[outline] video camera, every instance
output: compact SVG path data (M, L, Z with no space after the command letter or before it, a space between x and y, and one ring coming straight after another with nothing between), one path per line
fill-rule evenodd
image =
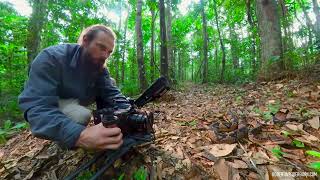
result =
M149 102L150 102L162 96L165 92L169 90L169 82L165 77L161 77L155 81L148 89L144 91L142 95L135 100L129 100L131 107L127 108L128 109L122 108L118 108L114 105L113 108L108 107L97 110L93 112L93 115L95 124L102 122L105 127L109 127L113 125L117 125L121 130L124 135L133 134L148 134L153 133L153 126L154 120L152 112L144 111L139 109ZM118 104L115 100L113 103Z

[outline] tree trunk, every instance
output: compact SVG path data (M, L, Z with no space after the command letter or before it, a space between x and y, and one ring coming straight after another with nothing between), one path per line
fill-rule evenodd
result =
M136 23L135 28L137 40L137 53L138 69L139 73L140 89L141 92L145 90L147 87L147 81L145 73L145 69L143 53L143 46L142 27L142 15L141 17L142 11L142 0L138 0L137 2L137 6Z
M172 4L171 0L168 0L166 1L167 5L166 9L167 21L167 39L168 57L169 75L172 83L175 77L174 70L174 63L173 57L174 59L173 53L173 49L172 32L172 17L171 10Z
M222 67L220 77L220 83L223 83L224 79L225 65L226 61L226 57L225 48L222 38L220 29L219 25L217 9L216 0L213 0L213 7L215 14L215 20L218 33L220 44L222 52Z
M318 0L313 0L313 9L314 13L316 16L315 28L314 28L316 32L316 38L318 47L320 48L320 12L319 7Z
M234 29L234 24L229 23L230 38L231 54L233 65L233 67L235 70L239 68L239 58L237 52L237 46L236 42L238 41L237 35Z
M208 40L207 27L207 23L205 11L205 4L203 0L201 0L201 11L202 19L203 37L203 76L202 83L207 83L208 81Z
M289 40L288 33L288 28L287 11L287 6L286 8L284 0L279 0L279 2L281 9L282 25L284 32L283 43L282 48L283 46L283 52L286 52L288 49L288 38Z
M43 28L45 22L47 18L47 14L48 0L32 0L32 12L29 23L28 32L27 42L26 44L28 61L29 63L29 68L32 61L36 56L38 52L40 47L41 37L41 32Z
M165 11L164 0L160 0L159 2L160 16L160 29L161 37L160 35L161 41L161 54L160 52L161 59L160 57L161 64L160 68L161 72L161 75L165 76L167 79L171 79L169 77L168 60L168 53L166 35L166 30L165 15Z
M116 69L115 71L116 75L115 79L118 84L119 80L119 72L120 74L119 68L120 64L119 66L120 60L120 43L121 39L119 38L117 38L117 44L116 42L117 47L117 51L116 53L118 56L114 59L115 61L115 69ZM119 4L120 3L119 7L120 5L120 18L118 26L118 32L121 33L122 16L121 13L122 15L122 0L120 0Z
M260 36L261 40L261 67L259 75L260 79L270 80L271 79L278 78L280 73L283 69L282 60L281 62L282 54L281 27L278 13L277 9L277 5L275 0L257 0L256 4L259 29Z
M183 79L182 74L182 62L181 53L181 49L178 53L178 66L179 70L178 68L178 74L179 78L177 79L182 80Z
M307 10L303 3L302 4L301 0L298 0L298 3L302 9L303 12L306 19L306 23L308 28L309 34L309 44L308 42L311 53L312 51L313 53L312 40L312 33L309 32L312 31L317 37L316 29L315 31L315 26L313 26L312 21L308 14Z
M123 44L122 53L122 67L121 76L121 80L122 84L124 84L125 70L125 61L126 45L127 41L126 39L128 24L129 11L128 10L128 14L125 21L125 27L123 42L124 40Z
M150 56L151 58L150 62L151 77L152 83L155 79L155 62L154 51L155 53L154 47L155 43L154 45L154 39L155 23L155 18L156 20L155 12L153 8L151 8L152 21L151 24L151 49L150 54L151 52Z
M308 54L308 49L310 49L311 53L313 52L312 43L312 30L309 28L311 28L308 24L307 22L306 25L298 18L297 11L295 4L293 4L294 13L295 17L299 23L303 26L306 26L306 28L308 32L308 47L306 47L306 54ZM301 4L298 5L301 7ZM306 57L305 59L307 59Z
M252 18L251 7L251 0L246 0L246 7L247 19L250 25L249 32L250 32L251 42L252 60L252 64L253 74L255 74L257 69L257 61L256 44L256 39L254 31L255 25L255 24Z

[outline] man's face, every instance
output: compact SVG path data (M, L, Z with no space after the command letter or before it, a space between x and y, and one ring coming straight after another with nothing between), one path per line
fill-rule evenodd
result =
M110 56L113 51L114 45L114 39L109 35L104 32L101 31L97 33L94 39L90 42L85 42L84 45L85 49L85 53L88 59L92 65L96 67L100 70L103 69L106 59Z

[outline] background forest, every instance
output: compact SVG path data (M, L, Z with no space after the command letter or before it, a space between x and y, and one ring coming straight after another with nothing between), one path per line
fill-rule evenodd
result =
M161 75L168 77L177 89L185 82L190 81L194 83L227 83L238 84L258 80L273 80L295 75L297 71L319 64L320 40L320 12L318 0L195 0L131 0L127 1L121 0L28 0L33 13L28 17L20 14L9 1L0 1L0 124L7 120L18 121L23 119L17 105L17 98L27 77L28 66L40 50L52 45L63 43L76 43L78 36L84 28L93 24L104 24L113 28L117 35L117 44L115 52L108 62L107 66L123 93L130 96L136 95L144 89L154 80Z

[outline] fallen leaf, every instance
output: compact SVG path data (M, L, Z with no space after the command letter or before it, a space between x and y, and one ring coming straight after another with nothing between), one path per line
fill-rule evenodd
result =
M2 150L0 150L0 161L2 159L4 155L4 151Z
M303 138L307 140L311 140L309 141L308 142L312 141L319 142L320 140L316 137L310 134L308 135L302 135ZM297 139L298 139L298 138L297 137Z
M276 120L279 121L285 121L288 113L280 111L278 112L274 115Z
M251 180L259 180L260 178L258 174L253 172L250 172L248 176L248 179Z
M268 102L269 104L273 104L277 101L273 100L269 100Z
M285 85L281 84L277 84L275 85L277 89L280 89Z
M204 146L203 146L198 149L205 150L206 150L214 156L216 157L220 157L225 156L229 154L234 150L237 145L238 144L212 144L214 145Z
M303 124L295 125L297 124L286 124L286 127L289 128L289 129L294 131L303 130Z
M167 177L167 175L172 175L174 173L175 169L171 167L168 167L163 169L163 173L162 176Z
M113 167L116 168L120 167L123 162L121 159L118 159L114 162Z
M170 139L175 140L177 140L181 137L177 136L171 136Z
M175 152L172 153L172 156L178 159L184 159L184 155L182 149L179 147L177 147Z
M254 153L253 154L252 158L255 163L255 164L259 165L261 164L265 164L271 161L269 157L265 152L261 151Z
M228 180L232 178L229 178L229 174L231 174L231 172L230 167L226 164L225 159L221 159L217 161L218 162L214 164L214 168L215 170L218 174L221 180Z
M144 156L144 159L145 163L151 163L152 161L151 162L151 157L149 156Z
M234 162L228 162L229 165L234 168L239 169L247 169L248 167L248 166L244 161L235 159Z
M319 121L319 116L316 116L312 118L313 119L308 120L308 122L312 128L313 128L318 130L320 126L320 121L319 123L320 119Z
M156 167L157 179L162 179L162 175L163 169L162 170L163 162L161 159L161 157L157 157L157 166Z
M187 169L187 170L191 169L192 165L192 164L189 158L187 158L183 160L182 163Z

